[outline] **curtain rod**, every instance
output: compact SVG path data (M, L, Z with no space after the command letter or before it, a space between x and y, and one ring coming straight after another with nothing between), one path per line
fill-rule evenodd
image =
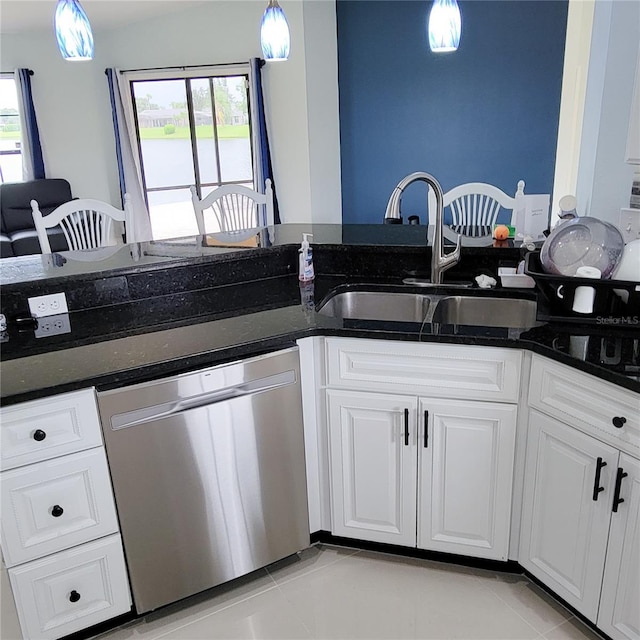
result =
M5 75L9 75L9 74L13 75L15 71L0 71L0 74ZM30 69L27 69L29 77L34 75L34 71Z
M154 71L162 71L183 70L203 68L211 68L233 66L248 64L248 60L243 62L222 63L216 64L186 65L150 68L128 69L120 70L124 73ZM265 60L260 59L260 66L265 65ZM105 74L107 71L105 68Z

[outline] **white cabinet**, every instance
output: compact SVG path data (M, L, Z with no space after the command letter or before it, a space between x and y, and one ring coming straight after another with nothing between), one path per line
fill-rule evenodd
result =
M511 494L515 440L516 405L470 401L420 399L423 432L419 438L418 547L426 549L492 559L507 560L509 539Z
M517 406L518 397L520 353L512 350L448 345L393 343L369 340L327 339L327 409L329 432L332 534L336 535L506 561L508 554L511 497Z
M8 567L118 531L118 525L111 485L104 449L100 447L4 472L2 476L2 551Z
M554 419L532 410L530 414L527 448L527 463L520 554L520 564L575 608L594 622L597 616L609 525L609 517L618 452L613 448Z
M639 398L637 394L613 386L538 356L533 357L530 385L528 434L519 563L614 639L640 640L640 464L637 459Z
M95 405L95 396L93 390L84 390L2 408L2 419L0 457L2 471L35 462L102 445L102 440L99 420Z
M109 471L98 416L94 390L90 389L3 408L0 429L2 444L2 471L0 478L2 505L1 534L2 550L23 637L55 640L131 610L131 599Z
M15 602L10 584L8 573L4 563L0 562L0 637L4 640L16 640L22 637Z
M637 394L552 360L535 355L532 360L529 397L529 406L549 415L636 457L640 457L640 398Z
M615 498L616 502L615 509L612 513L600 607L597 622L599 628L612 638L640 639L640 462L624 453L620 457L616 474Z
M409 422L413 428L416 421L417 400L411 397L346 391L330 390L328 394L333 528L334 535L415 547L416 541L416 486L417 464L414 427L409 435Z
M127 586L127 577L120 536L115 534L17 567L9 570L10 577L24 638L33 639L56 639L106 620L130 609L130 601Z

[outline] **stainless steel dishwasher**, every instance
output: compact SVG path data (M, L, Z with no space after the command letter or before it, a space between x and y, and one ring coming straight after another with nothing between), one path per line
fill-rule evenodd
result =
M264 356L97 394L136 610L141 614L250 572L309 546L309 532L298 349L292 348Z

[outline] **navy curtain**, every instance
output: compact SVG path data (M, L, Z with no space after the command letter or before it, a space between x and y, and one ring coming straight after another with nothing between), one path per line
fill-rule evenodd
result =
M274 224L280 224L280 220L276 186L273 175L264 107L261 73L261 67L266 63L258 58L250 58L250 95L252 102L252 110L254 132L257 142L254 151L256 155L256 177L260 192L264 192L266 179L271 179L272 183L274 204Z
M126 192L123 157L122 155L121 136L117 114L116 90L117 82L116 69L112 68L108 68L104 71L107 76L112 114L112 118L115 136L115 143L117 164L118 168L119 182L121 195L123 199Z
M43 179L46 177L37 121L33 100L30 77L32 73L29 69L24 68L16 69L15 77L16 79L16 85L19 92L23 111L21 114L23 131L23 139L27 148L23 150L23 161L27 161L27 169L25 179Z

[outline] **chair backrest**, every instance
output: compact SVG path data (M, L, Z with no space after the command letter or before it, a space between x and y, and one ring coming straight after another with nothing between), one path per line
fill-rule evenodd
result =
M34 223L43 254L52 253L46 229L60 225L70 250L80 250L97 248L114 244L113 227L113 221L124 222L124 229L131 228L131 208L128 194L124 195L124 210L120 210L107 203L92 199L78 199L67 202L54 209L50 214L43 216L36 200L31 200L31 204Z
M452 225L473 226L489 226L495 224L501 208L512 211L510 222L513 216L513 212L516 202L516 198L524 194L525 181L519 180L514 198L509 196L495 186L484 183L468 183L457 186L444 194L443 207L450 207L452 219ZM429 220L432 225L435 218L435 197L430 189L429 196Z
M191 186L192 201L200 235L204 235L208 226L210 232L220 231L226 233L267 226L273 224L274 218L273 191L270 178L265 183L265 190L264 194L240 185L225 185L215 189L200 201L198 197L196 188ZM216 225L210 224L206 226L204 211L208 209L212 210Z

